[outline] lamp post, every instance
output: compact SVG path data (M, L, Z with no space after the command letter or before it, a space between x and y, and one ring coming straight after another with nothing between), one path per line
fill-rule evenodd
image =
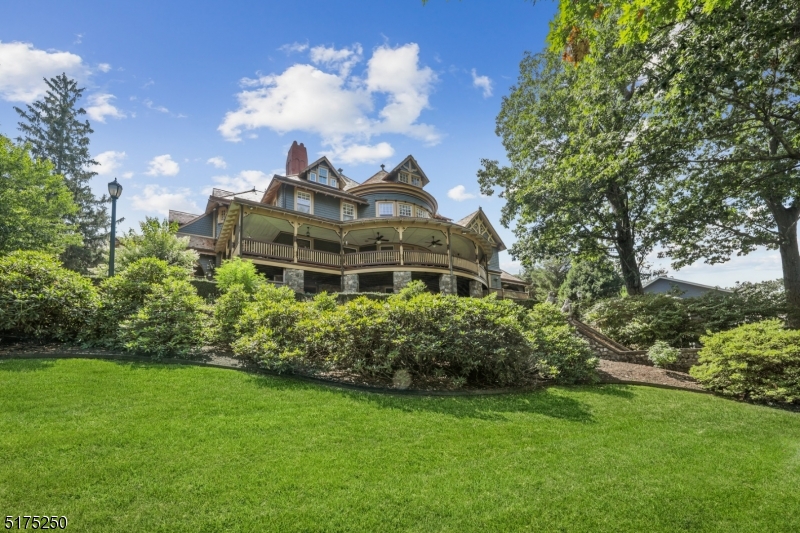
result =
M111 228L110 243L109 268L109 277L114 276L115 252L115 240L116 218L116 201L121 195L123 187L118 183L116 178L108 184L108 189L112 202Z

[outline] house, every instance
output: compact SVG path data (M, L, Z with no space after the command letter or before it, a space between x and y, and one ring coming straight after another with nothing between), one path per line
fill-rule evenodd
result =
M192 214L170 211L170 220L179 223L179 236L189 236L189 245L200 254L200 267L208 274L223 260L238 256L253 262L273 282L282 283L299 292L396 292L411 280L422 280L432 291L481 297L489 291L516 292L521 299L527 297L524 282L500 271L498 253L507 248L481 208L456 222L439 214L437 200L426 190L429 178L411 154L389 171L381 164L381 169L361 183L345 175L325 156L309 164L305 146L294 141L287 156L285 175L274 175L266 190L237 193L214 189L203 214Z
M713 291L724 293L731 293L732 291L725 289L700 284L683 280L674 279L669 277L660 276L650 280L643 285L643 292L647 294L664 293L676 290L680 292L679 296L685 298L699 297L708 292Z

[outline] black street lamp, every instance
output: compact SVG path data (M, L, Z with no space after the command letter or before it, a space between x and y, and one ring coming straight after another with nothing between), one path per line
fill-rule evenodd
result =
M116 201L121 195L123 187L118 183L116 178L108 184L108 190L112 200L111 231L110 240L109 273L109 277L114 276L115 250L116 209Z

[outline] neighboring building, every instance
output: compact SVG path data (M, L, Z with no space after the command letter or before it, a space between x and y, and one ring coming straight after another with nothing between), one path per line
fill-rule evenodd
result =
M716 287L709 286L672 278L659 276L649 281L643 285L643 290L645 294L654 293L665 293L676 290L680 292L679 296L685 298L698 297L708 292L713 291L725 293L730 293L733 291Z
M255 191L236 193L214 189L203 214L195 215L170 211L170 220L180 223L179 235L190 237L190 247L199 252L201 268L208 274L225 259L237 256L250 260L274 282L283 283L300 293L369 291L394 292L412 280L420 279L432 290L452 294L481 296L490 289L503 290L504 286L524 288L524 282L500 271L498 254L506 247L481 208L455 223L439 214L437 200L424 189L430 180L411 155L387 172L384 167L361 184L346 176L324 156L308 165L306 147L294 141L287 156L285 176L274 175L264 194Z

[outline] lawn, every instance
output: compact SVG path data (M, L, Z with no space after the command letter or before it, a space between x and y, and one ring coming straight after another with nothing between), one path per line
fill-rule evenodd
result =
M594 531L800 531L800 414L745 404L697 393L630 386L556 387L529 394L485 397L403 397L337 390L283 378L265 377L218 369L86 360L1 360L0 365L0 515L65 515L73 531Z

